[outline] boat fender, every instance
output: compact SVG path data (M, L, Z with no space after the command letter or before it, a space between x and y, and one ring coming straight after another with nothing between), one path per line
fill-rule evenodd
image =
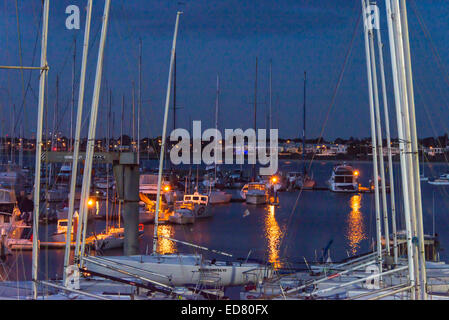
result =
M380 285L379 281L380 277L378 276L373 278L365 280L365 285L366 289L373 290L380 289ZM379 267L375 265L369 265L365 270L365 272L370 275L375 274L379 274Z

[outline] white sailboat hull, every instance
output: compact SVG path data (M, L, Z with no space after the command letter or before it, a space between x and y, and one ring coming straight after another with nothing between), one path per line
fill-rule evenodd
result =
M237 286L255 282L267 275L267 270L264 266L253 263L237 263L215 262L215 264L201 261L201 256L193 255L140 255L136 256L120 256L101 258L101 263L107 263L116 268L118 268L131 274L141 276L166 285L178 286L195 285L201 280L206 277L209 279L216 279L216 283L222 286ZM123 278L130 277L122 273L94 263L86 261L86 270L95 272L114 277ZM89 259L95 259L94 256Z

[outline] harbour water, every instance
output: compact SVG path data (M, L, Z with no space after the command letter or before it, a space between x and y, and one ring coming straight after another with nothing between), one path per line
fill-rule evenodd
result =
M159 234L232 254L234 258L252 258L270 262L279 268L304 266L304 261L313 262L321 259L323 249L332 241L330 248L330 257L335 261L370 251L375 237L375 220L374 197L373 193L347 194L338 194L323 190L310 191L279 192L279 206L253 206L238 202L213 206L214 217L200 220L191 225L159 225ZM425 234L438 233L442 249L449 248L449 234L445 233L449 222L449 188L444 186L434 186L422 181L423 214ZM22 251L8 257L0 272L1 278L11 280L31 279L31 251ZM45 279L60 278L62 274L64 249L40 249L40 278ZM315 160L312 165L311 170L318 187L324 187L333 167L337 162ZM161 253L188 253L199 252L195 249L166 239L160 239L159 248ZM372 164L368 162L347 162L360 171L360 183L367 187L372 176ZM141 253L150 252L152 247L153 225L145 225L143 237L139 240ZM297 160L281 160L279 169L283 172L300 171L303 165ZM429 163L425 170L428 176L437 176L447 170L447 165L440 163ZM56 224L40 224L40 240L45 241L56 229ZM105 221L95 219L90 222L89 230L104 231ZM395 163L394 167L396 179L395 184L398 203L402 192L399 188L399 164ZM447 261L449 256L446 250L440 252L441 260ZM105 255L120 255L122 250L106 251ZM405 228L402 219L398 218L398 230ZM397 204L397 216L402 216L402 208ZM240 190L230 190L236 199ZM105 210L105 202L100 202L100 210ZM243 216L247 208L251 214ZM226 165L221 170L231 170ZM227 257L213 257L221 260ZM207 252L200 252L211 257Z

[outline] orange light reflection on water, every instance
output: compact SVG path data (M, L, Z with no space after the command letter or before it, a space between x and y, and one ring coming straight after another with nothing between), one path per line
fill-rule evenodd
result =
M363 214L360 210L361 208L361 204L362 196L358 194L352 196L350 200L350 206L352 210L349 214L348 219L348 228L347 237L349 241L349 247L351 248L351 252L354 256L360 247L360 241L367 239L366 235L364 232Z
M168 254L175 253L176 251L176 243L172 241L165 238L159 238L158 241L158 253L161 254ZM159 225L158 228L158 235L173 238L174 233L174 229L173 226L169 225Z
M279 247L282 236L282 232L275 218L275 208L273 205L269 205L265 218L265 235L268 241L268 261L273 264L273 268L277 269L283 266L282 265L279 259Z

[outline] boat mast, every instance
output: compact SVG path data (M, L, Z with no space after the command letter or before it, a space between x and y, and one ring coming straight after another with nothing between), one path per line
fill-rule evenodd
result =
M307 83L306 71L304 71L304 95L303 114L303 126L302 145L302 153L303 167L304 177L303 175L303 180L305 179L307 172L306 173L305 153L305 149L306 129L306 81Z
M215 116L215 128L218 133L218 122L219 102L219 76L217 73L216 86L216 97ZM216 183L217 165L217 152L218 142L216 138L215 141L215 146L214 155L215 159L214 164L214 183ZM211 185L210 183L210 187L211 189Z
M136 144L135 137L135 84L133 80L132 82L132 152L135 152L135 142Z
M41 157L42 151L42 134L45 91L45 84L48 73L47 54L47 41L48 29L49 7L49 0L45 0L43 10L42 40L41 41L41 60L40 64L41 72L39 83L39 100L37 118L36 143L35 171L34 190L33 226L32 266L33 294L33 299L37 299L38 291L38 264L39 242L39 218L40 196Z
M89 126L88 139L86 149L86 157L80 203L80 221L82 221L82 237L81 248L75 252L77 261L81 266L83 263L83 259L85 248L85 244L87 225L87 219L88 211L87 204L89 196L91 181L92 166L95 144L95 138L99 101L103 67L103 58L107 32L110 4L110 0L106 0L104 9L103 20L97 63L94 91L92 99L91 113ZM79 239L81 228L78 228L77 239L77 244Z
M177 81L177 77L176 79L177 73L177 64L176 53L175 51L174 58L174 67L173 86L173 130L177 129L176 128L176 97Z
M380 27L377 30L377 40L380 66L382 89L383 103L384 109L385 125L387 145L388 155L389 177L390 190L391 212L392 229L393 237L393 249L394 263L397 264L398 262L397 231L396 226L396 216L395 193L393 168L392 153L391 142L389 112L388 101L387 96L385 74L384 68L383 49L384 44L382 42ZM389 238L387 231L385 235Z
M406 235L408 258L409 281L411 286L415 288L416 280L415 273L416 273L414 261L414 251L412 241L412 234L411 219L412 211L410 206L408 177L407 172L407 161L406 157L407 149L403 125L404 121L404 115L402 109L403 98L402 100L399 73L400 59L401 43L398 39L398 32L400 35L400 24L398 24L397 16L390 0L386 0L386 8L389 34L390 50L392 65L392 70L394 90L397 123L398 131L398 136L400 155L402 188L406 229ZM414 296L412 293L411 297L413 300Z
M161 146L159 166L158 177L157 195L156 202L155 221L154 225L153 248L153 254L157 254L158 234L158 229L159 211L161 192L162 174L166 141L166 134L168 115L170 100L170 95L172 79L172 74L176 48L177 33L178 33L179 18L182 12L178 11L177 13L174 33L172 45L170 63L168 80L165 107L163 127L162 135L161 140Z
M82 61L81 70L79 91L78 100L78 105L76 121L74 143L72 165L71 180L69 198L68 220L66 242L64 261L63 283L67 287L66 280L67 276L66 271L70 263L71 234L73 217L77 175L79 155L80 138L82 123L82 115L84 103L84 96L86 72L89 43L92 7L92 0L88 0L87 6L85 32L84 37ZM78 219L77 229L80 229L80 219Z
M74 48L73 55L72 74L72 96L71 103L70 122L70 135L69 150L72 151L73 127L73 116L75 101L75 77L76 57L76 37L74 37Z
M139 38L139 87L138 100L139 98L138 105L138 110L137 129L137 162L140 166L140 116L142 104L142 40L143 39Z
M254 129L256 136L256 140L255 142L257 146L257 79L258 63L258 59L256 56L255 80L254 99ZM256 178L256 173L255 162L252 167L252 174L253 182L255 182ZM256 152L256 149L253 151Z
M270 59L270 67L269 84L269 128L271 131L272 127L272 59Z
M418 139L417 133L415 111L414 92L411 59L409 36L406 0L401 0L401 14L403 29L404 48L406 69L407 92L409 104L411 132L411 142L412 154L410 155L413 159L413 166L412 170L413 174L413 180L415 195L415 202L418 243L418 255L420 266L420 298L426 301L427 297L426 288L427 284L425 258L425 250L423 224L422 211L421 192L419 166Z
M385 170L384 166L383 143L380 112L379 99L378 84L377 73L376 60L374 48L374 27L370 32L370 49L371 59L372 75L373 79L372 83L374 91L375 121L376 125L377 137L377 145L379 160L381 182L381 186L382 206L383 212L384 234L386 251L387 255L390 255L389 233L388 218L387 207ZM378 179L377 175L374 179Z
M372 147L373 157L373 167L375 201L376 224L377 256L379 271L379 273L382 273L382 258L381 227L380 208L379 189L378 178L377 149L376 129L374 107L373 84L371 63L370 48L369 38L372 30L368 28L367 21L368 20L364 19L364 35L365 41L366 61L368 80L369 100L370 108L371 130ZM363 17L367 16L365 0L361 0L362 2Z

